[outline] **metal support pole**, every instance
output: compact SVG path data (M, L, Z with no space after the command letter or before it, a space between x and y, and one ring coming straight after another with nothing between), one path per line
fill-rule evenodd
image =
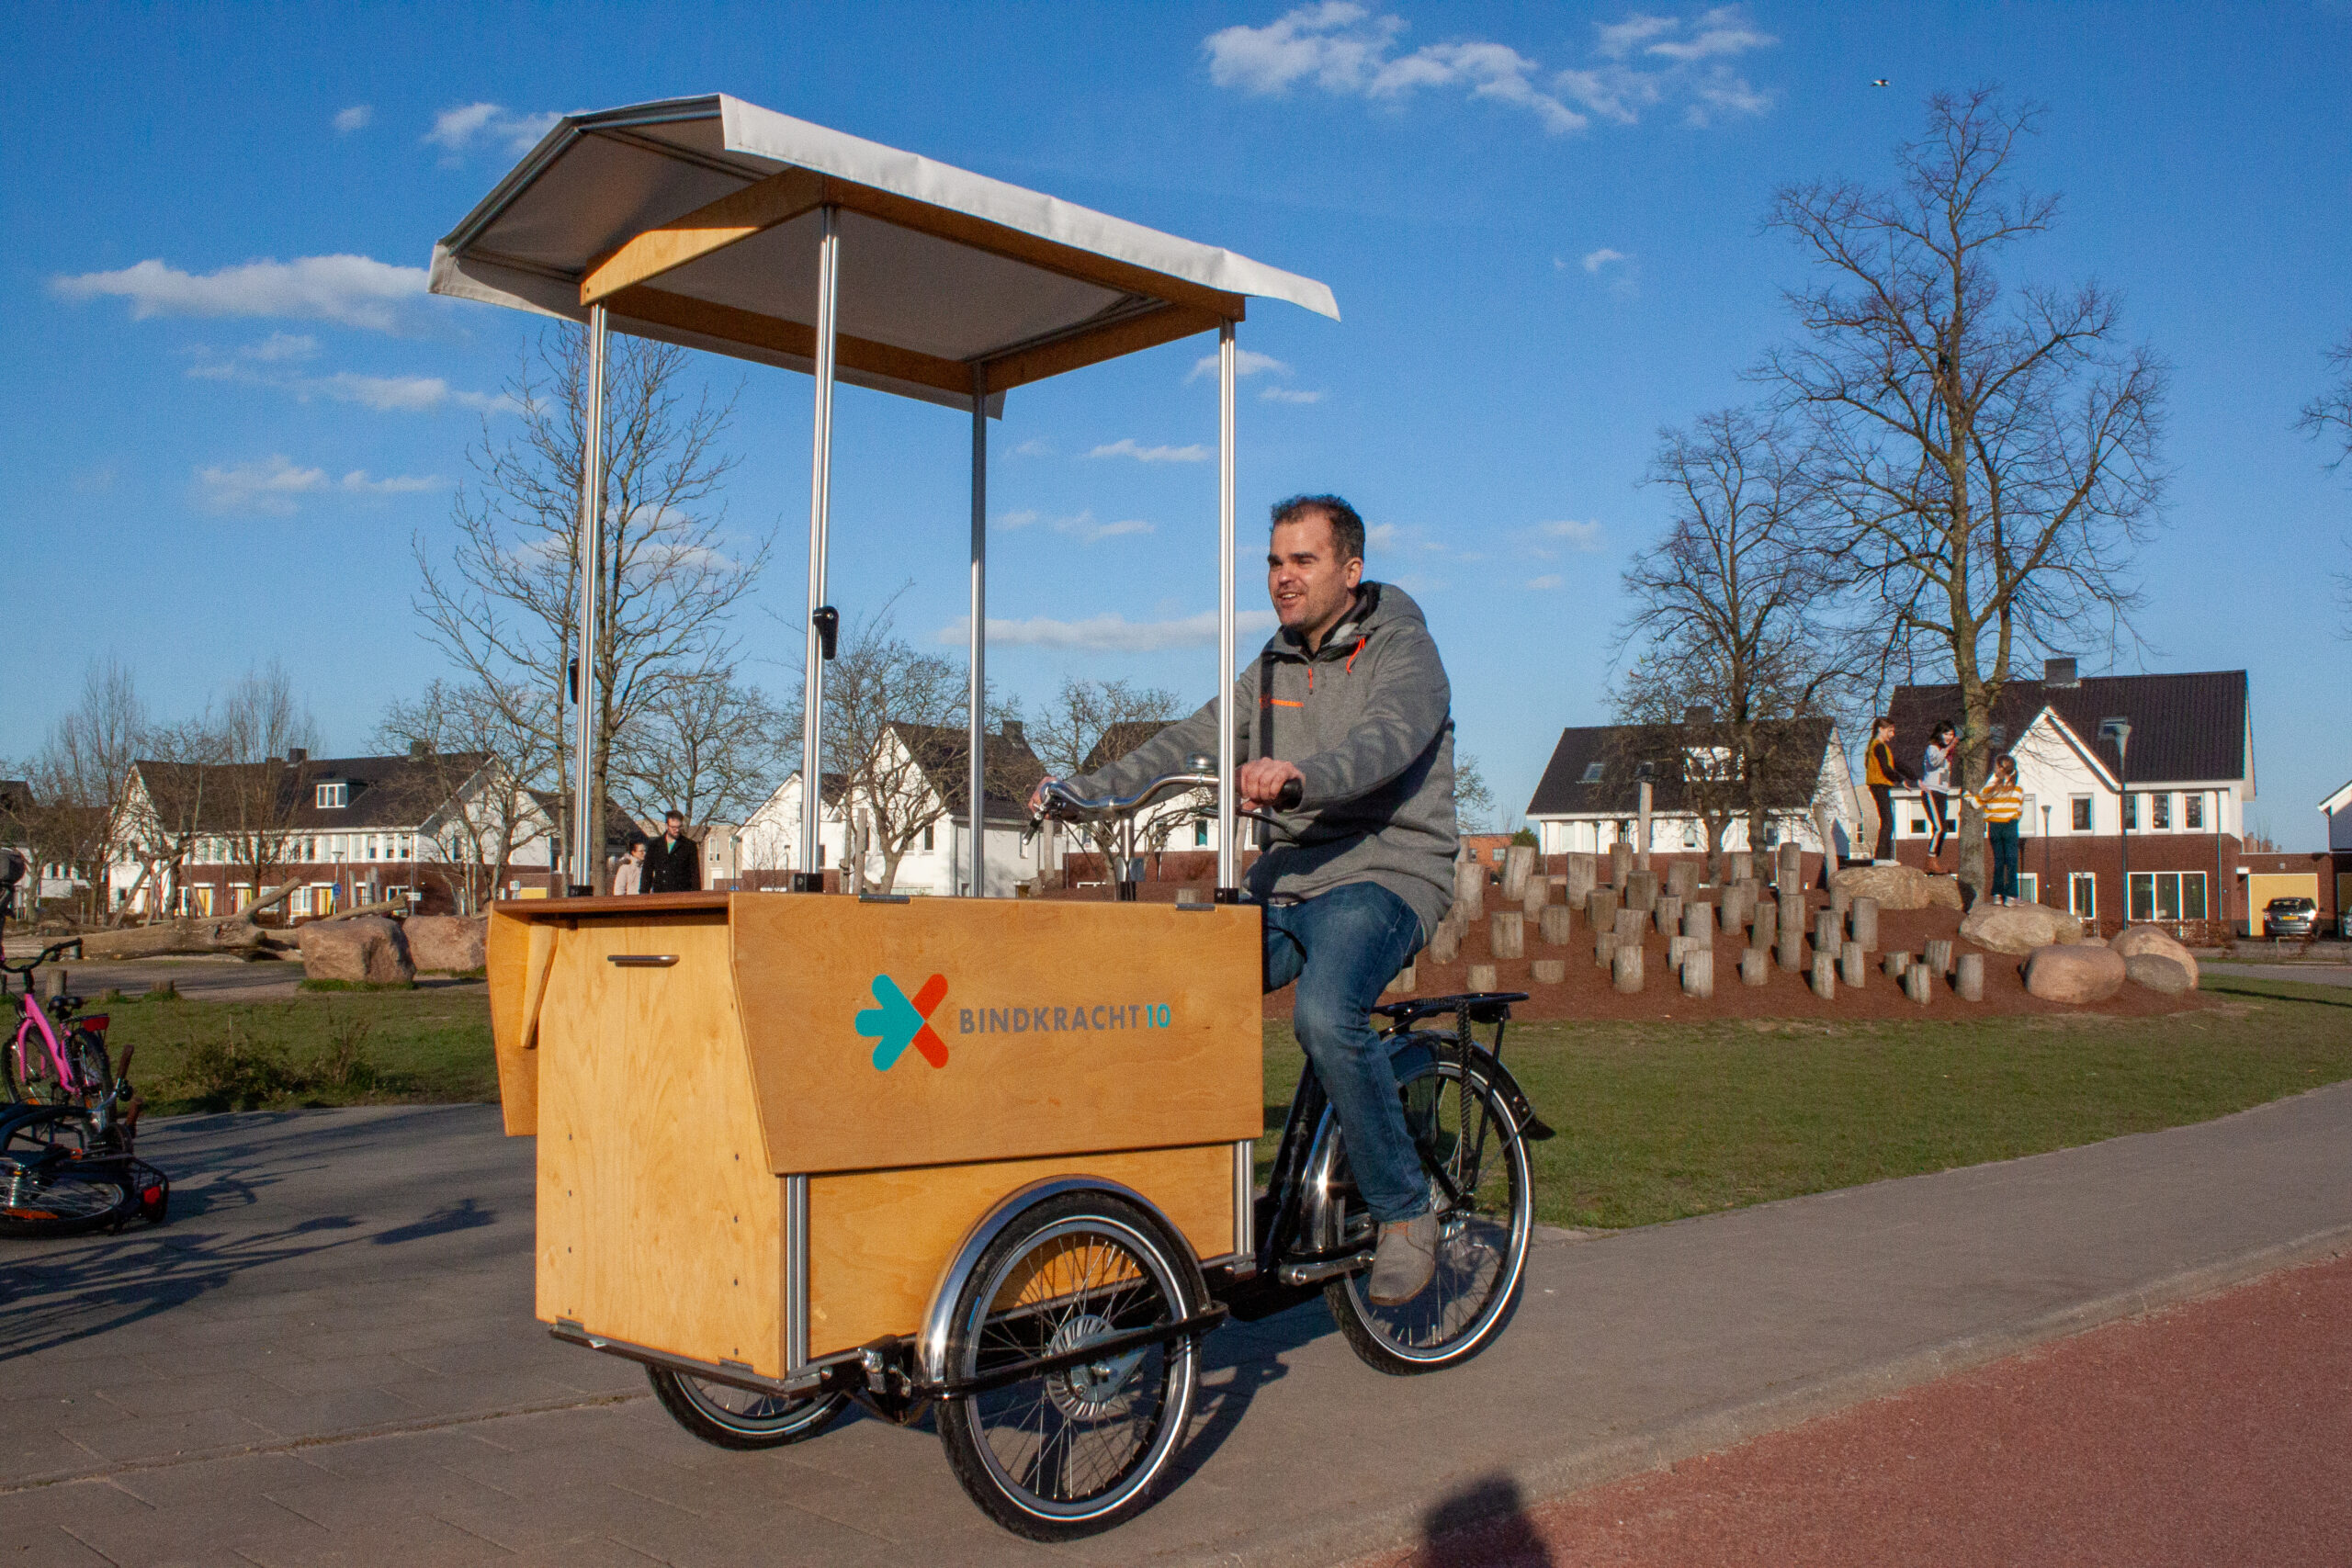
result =
M569 889L574 897L594 894L600 881L603 839L593 787L600 709L596 701L597 627L601 616L603 491L602 428L605 374L606 310L601 303L591 306L587 329L588 374L581 474L579 550L581 569L580 615L577 642L578 683L572 694L577 705L572 788L572 843Z
M1635 852L1635 866L1645 871L1650 868L1653 830L1652 822L1653 785L1650 780L1643 779L1638 785L1638 837Z
M968 895L975 897L986 897L984 836L985 832L984 749L986 731L985 684L987 415L985 365L972 367L972 397L970 555L968 745L967 796L970 806L971 833Z
M826 604L831 417L834 378L839 255L838 210L828 205L821 209L814 372L814 421L808 576L808 616L804 646L803 788L797 890L821 891L822 880L819 863L821 800L822 655L817 612Z
M1218 452L1219 558L1217 716L1217 770L1218 775L1216 897L1228 900L1238 897L1234 711L1237 549L1236 543L1236 446L1237 358L1236 324L1230 320L1221 322L1219 344L1219 407Z

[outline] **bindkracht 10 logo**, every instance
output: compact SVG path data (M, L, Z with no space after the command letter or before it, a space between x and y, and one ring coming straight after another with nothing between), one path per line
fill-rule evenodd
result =
M1046 1003L960 1008L956 1010L956 1032L963 1036L1089 1033L1172 1027L1172 1007L1165 1002L1119 1001ZM932 1023L949 990L945 976L934 974L910 998L891 976L874 976L870 988L877 1007L858 1011L854 1021L858 1035L876 1040L872 1062L877 1071L889 1071L910 1046L934 1068L946 1066L950 1051Z

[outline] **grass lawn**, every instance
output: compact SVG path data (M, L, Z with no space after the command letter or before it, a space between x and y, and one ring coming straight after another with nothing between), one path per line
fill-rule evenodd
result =
M403 1100L461 1101L495 1100L497 1091L485 989L476 987L303 994L292 1000L258 1002L144 1001L107 1003L109 1052L119 1063L126 1047L137 1047L131 1072L153 1114L290 1106L325 1106Z
M1748 1021L1702 1025L1530 1023L1510 1029L1505 1057L1557 1138L1532 1145L1539 1220L1555 1224L1617 1228L2043 1151L2197 1122L2352 1077L2352 989L2214 976L2204 988L2228 998L2217 1010L2159 1020L2036 1019L1840 1025ZM1301 1059L1286 1022L1266 1024L1267 1134L1259 1145L1261 1174L1270 1163Z

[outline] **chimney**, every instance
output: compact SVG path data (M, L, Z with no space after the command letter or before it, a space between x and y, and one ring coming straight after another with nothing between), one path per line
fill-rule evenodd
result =
M2043 682L2046 686L2070 688L2079 685L2077 671L2078 660L2075 658L2050 658L2045 660Z
M1015 745L1025 745L1024 727L1022 719L1006 718L1001 721L1000 733L1003 739Z
M412 761L421 761L428 754L428 744L420 739L410 742L409 754Z
M299 767L306 763L308 757L307 750L303 748L289 748L287 754L288 765Z
M1714 722L1714 714L1711 705L1694 705L1686 708L1684 722L1686 727L1695 728L1710 726Z

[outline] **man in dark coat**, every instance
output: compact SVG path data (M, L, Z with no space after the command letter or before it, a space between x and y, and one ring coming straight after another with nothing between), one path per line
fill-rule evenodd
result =
M682 814L673 810L666 815L664 835L650 846L644 869L643 890L649 893L696 891L700 888L699 843L684 836Z

